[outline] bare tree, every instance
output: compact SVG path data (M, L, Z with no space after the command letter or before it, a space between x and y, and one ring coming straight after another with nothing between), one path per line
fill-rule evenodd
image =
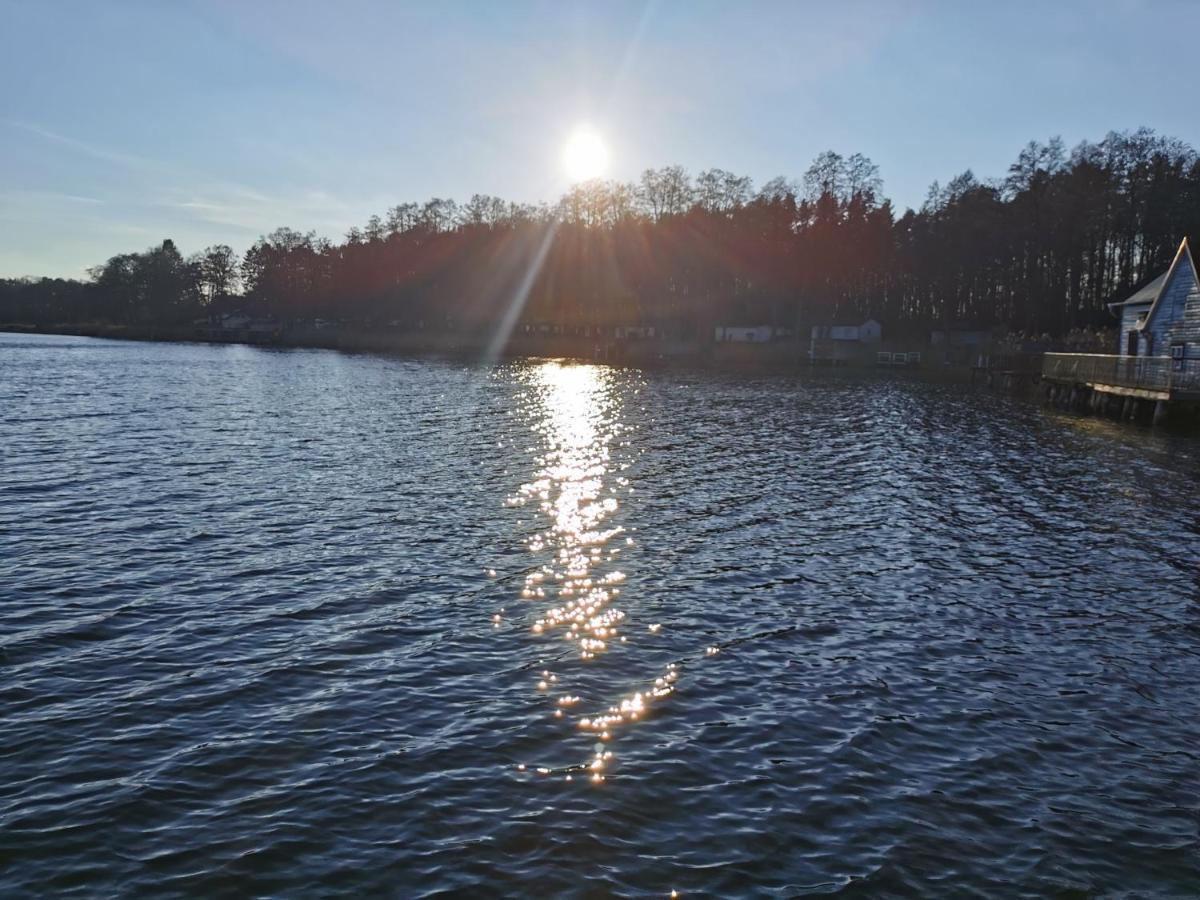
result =
M846 181L845 164L841 155L829 149L818 155L804 175L805 199L814 203L824 195L841 201L846 195Z
M389 234L393 235L406 232L414 228L418 222L419 208L418 203L406 202L397 205L388 210L386 223Z
M690 176L682 166L674 165L658 170L662 186L664 215L682 215L694 204L694 190Z
M855 153L846 159L843 167L845 196L841 198L845 203L857 196L867 207L873 207L883 185L878 166L863 154Z
M713 168L698 174L695 185L695 197L697 205L711 213L726 215L743 206L749 200L752 189L752 183L749 177L736 175L723 169Z
M439 198L433 198L425 203L421 208L418 220L420 226L429 231L436 233L452 231L459 217L457 202L451 199Z
M191 260L197 266L202 294L206 303L211 303L217 298L231 294L235 291L239 280L240 261L238 255L228 245L219 244L208 247Z
M379 215L371 215L365 227L364 232L366 239L371 242L382 241L386 234L384 224Z
M764 183L754 198L765 203L778 203L790 201L794 202L800 191L797 185L794 181L783 176L777 176Z

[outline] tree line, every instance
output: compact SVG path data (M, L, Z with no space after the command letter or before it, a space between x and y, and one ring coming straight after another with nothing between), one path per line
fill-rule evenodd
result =
M182 324L238 309L287 322L326 318L363 326L446 331L491 331L510 308L519 307L524 322L569 325L653 324L681 336L711 334L712 323L794 325L875 317L888 328L914 331L944 324L1007 325L1011 330L1040 335L1110 324L1105 304L1130 292L1166 268L1182 236L1200 234L1200 158L1185 142L1139 128L1067 149L1058 138L1027 144L1002 179L980 180L970 170L931 188L922 208L898 215L884 195L877 165L861 154L820 153L799 180L777 177L756 188L749 178L716 168L693 175L677 165L647 170L636 183L596 180L575 185L554 204L528 205L480 194L461 204L446 198L396 205L335 241L283 227L260 238L241 256L222 244L185 259L170 240L143 252L115 256L89 272L90 280L30 279L0 281L0 321L50 324L85 321Z

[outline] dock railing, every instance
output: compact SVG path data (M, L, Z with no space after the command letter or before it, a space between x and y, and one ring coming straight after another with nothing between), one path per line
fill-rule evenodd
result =
M1095 384L1174 394L1200 394L1200 359L1176 359L1169 357L1136 357L1094 354L1046 353L1043 358L1042 377L1048 380L1076 384Z

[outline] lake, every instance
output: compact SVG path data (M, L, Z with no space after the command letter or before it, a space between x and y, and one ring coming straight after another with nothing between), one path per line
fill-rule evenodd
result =
M490 366L327 352L0 334L0 894L609 896L986 895L1193 894L1200 885L1200 445L1193 439L1067 415L961 387L842 374L759 377L529 361Z

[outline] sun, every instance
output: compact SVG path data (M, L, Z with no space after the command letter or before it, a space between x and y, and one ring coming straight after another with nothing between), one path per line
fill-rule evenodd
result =
M606 173L609 159L608 149L602 137L593 129L587 126L580 126L573 131L564 146L562 156L564 169L571 181L581 181L601 177Z

